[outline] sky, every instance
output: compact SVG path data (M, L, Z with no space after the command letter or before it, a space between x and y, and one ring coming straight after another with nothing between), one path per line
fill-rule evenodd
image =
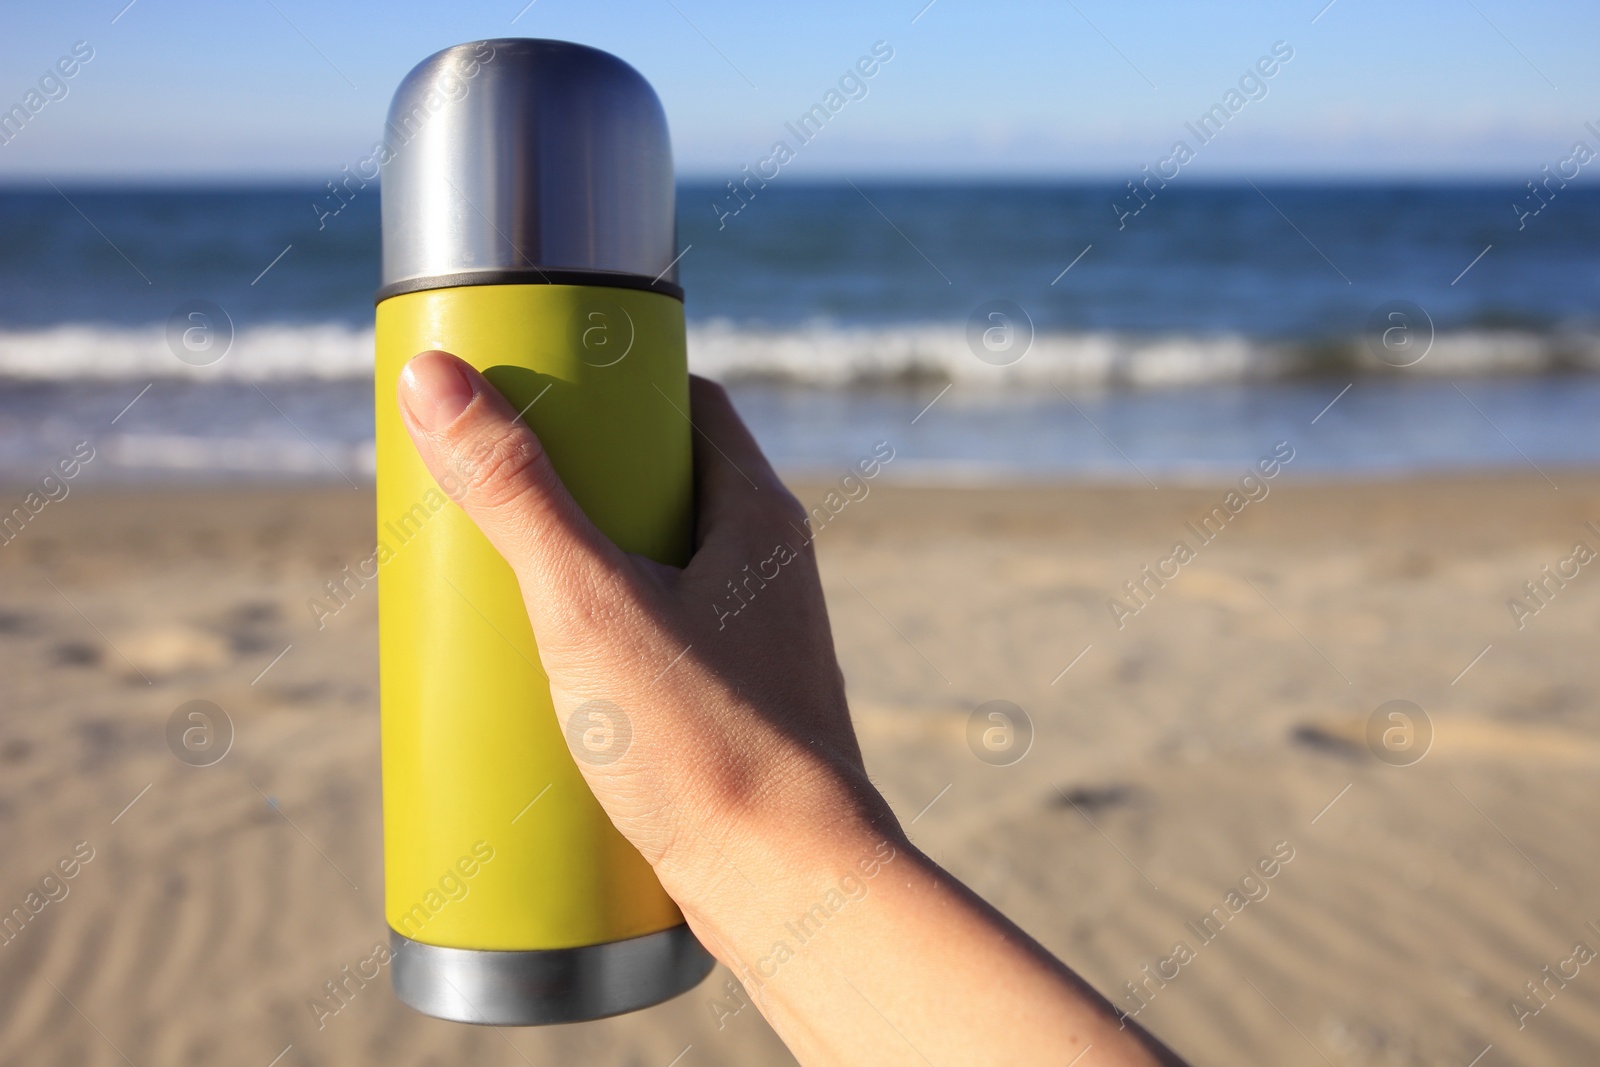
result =
M642 71L663 98L681 176L722 180L768 155L772 143L880 41L894 55L787 171L810 177L1101 177L1131 174L1166 157L1191 123L1277 48L1292 51L1192 167L1207 178L1535 178L1600 121L1600 68L1591 55L1600 34L1600 5L1533 0L1350 0L1119 2L1115 0L903 0L777 4L700 0L325 3L312 0L63 0L8 8L0 50L0 111L20 102L80 41L94 53L13 140L0 146L0 181L317 180L369 154L396 84L419 60L449 44L484 38L533 35L578 41L611 51Z

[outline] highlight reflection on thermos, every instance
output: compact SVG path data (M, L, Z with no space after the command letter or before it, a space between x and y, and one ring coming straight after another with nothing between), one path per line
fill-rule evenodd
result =
M562 732L584 733L597 762L619 757L629 737L626 712L603 703L580 710L583 722L558 723L516 580L510 568L422 465L400 421L393 398L400 369L418 351L446 349L480 369L524 414L581 507L622 549L684 564L691 548L692 476L682 290L677 286L672 155L662 107L643 76L610 54L562 41L507 39L460 44L426 59L405 78L393 99L382 157L383 270L376 315L377 508L380 537L380 642L386 898L395 992L418 1011L453 1020L504 1025L570 1022L638 1009L690 989L713 965L642 857L614 828L580 776Z

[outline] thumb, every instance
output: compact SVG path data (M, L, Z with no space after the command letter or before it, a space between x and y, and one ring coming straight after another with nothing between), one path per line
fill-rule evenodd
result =
M538 593L592 585L602 574L615 575L627 558L594 526L566 489L539 440L504 397L472 366L445 351L427 351L411 359L400 373L397 392L401 417L427 468L518 574L531 608L546 599Z

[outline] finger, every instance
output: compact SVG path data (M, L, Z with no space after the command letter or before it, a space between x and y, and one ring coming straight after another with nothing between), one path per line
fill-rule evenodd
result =
M719 384L698 376L690 376L697 500L697 547L713 537L766 540L774 530L804 535L805 512L791 492L784 486L732 404L725 390Z
M541 587L601 568L614 572L624 556L590 521L565 488L538 439L505 398L476 369L449 353L429 350L411 359L400 374L397 391L401 416L423 460L440 485L468 514L520 577L532 577Z

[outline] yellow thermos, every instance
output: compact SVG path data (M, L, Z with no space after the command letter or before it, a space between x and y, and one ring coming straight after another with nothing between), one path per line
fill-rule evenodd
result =
M592 520L620 547L673 565L687 562L692 534L691 442L682 293L676 278L675 199L670 145L663 108L644 77L616 57L588 47L550 40L500 39L457 45L424 60L399 85L377 155L382 169L382 281L376 309L376 444L385 895L394 988L400 999L423 1013L466 1022L517 1025L571 1022L635 1010L683 992L702 980L713 964L639 853L616 831L584 782L563 735L575 737L581 757L603 763L624 757L631 734L625 711L600 702L559 723L513 571L423 466L396 413L396 381L405 362L422 350L446 349L483 371L534 428L565 483Z

